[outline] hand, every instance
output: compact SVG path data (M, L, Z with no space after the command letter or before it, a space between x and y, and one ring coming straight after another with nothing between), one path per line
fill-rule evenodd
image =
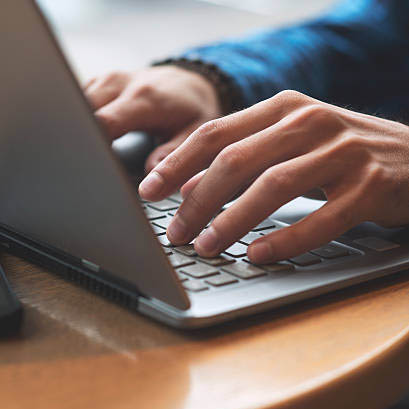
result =
M318 210L295 224L260 238L249 246L248 256L254 263L265 263L289 258L325 244L360 222L371 221L384 226L395 226L409 223L409 127L399 123L357 113L324 103L293 91L284 91L272 98L240 112L206 123L197 130L177 149L154 169L140 185L139 190L142 197L149 200L159 200L181 187L185 198L167 232L170 241L177 245L189 242L200 233L206 224L235 193L250 185L233 205L218 215L211 224L195 241L195 248L200 255L210 257L218 254L283 205L313 188L319 187L326 193L327 203ZM195 175L208 167L204 173Z
M166 142L153 151L146 161L145 170L149 171L185 140L190 133L202 124L221 115L220 108L216 92L210 82L200 75L174 66L163 66L144 69L134 73L121 72L113 73L103 77L90 80L86 85L84 89L86 95L95 109L95 114L105 127L112 141L130 131L137 130L144 131L159 138L161 142Z

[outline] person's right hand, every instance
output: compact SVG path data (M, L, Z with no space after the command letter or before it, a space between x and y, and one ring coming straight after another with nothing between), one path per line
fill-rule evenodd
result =
M109 137L113 140L130 131L137 130L146 132L158 138L163 143L152 152L146 162L145 167L147 172L154 168L157 164L181 144L190 134L202 124L221 115L221 111L216 92L212 84L199 74L173 66L161 66L144 69L133 73L123 72L112 73L98 78L91 79L84 87L85 94L95 109L95 114L107 131Z

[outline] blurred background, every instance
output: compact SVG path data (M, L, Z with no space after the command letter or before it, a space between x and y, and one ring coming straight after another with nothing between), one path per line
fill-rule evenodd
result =
M311 17L322 12L333 4L334 0L212 0L205 1L192 0L37 0L51 23L79 79L83 81L90 77L114 70L131 70L144 66L154 60L166 57L175 52L190 46L220 39L224 37L238 36L248 31L268 26L277 27Z

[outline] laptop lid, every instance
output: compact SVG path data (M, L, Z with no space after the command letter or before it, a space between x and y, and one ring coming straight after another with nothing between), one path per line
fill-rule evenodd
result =
M84 259L103 269L143 294L156 298L180 309L188 308L189 300L177 280L175 274L154 235L137 200L135 188L116 159L62 55L48 27L33 0L2 0L0 15L0 50L1 54L0 73L0 223L35 240L48 244L80 259Z

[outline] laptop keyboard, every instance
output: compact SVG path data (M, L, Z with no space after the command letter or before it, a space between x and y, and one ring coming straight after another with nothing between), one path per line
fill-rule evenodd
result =
M177 193L159 202L149 202L141 200L145 213L151 224L159 242L162 246L182 285L187 291L196 293L212 291L221 288L231 287L250 282L261 277L272 276L281 276L299 271L306 267L360 253L333 242L312 251L290 259L286 261L264 265L252 265L246 255L248 245L253 241L282 227L282 223L269 219L264 220L250 232L227 249L219 256L212 258L204 258L199 256L194 249L193 243L176 247L169 242L166 236L166 230L182 200L181 194Z

